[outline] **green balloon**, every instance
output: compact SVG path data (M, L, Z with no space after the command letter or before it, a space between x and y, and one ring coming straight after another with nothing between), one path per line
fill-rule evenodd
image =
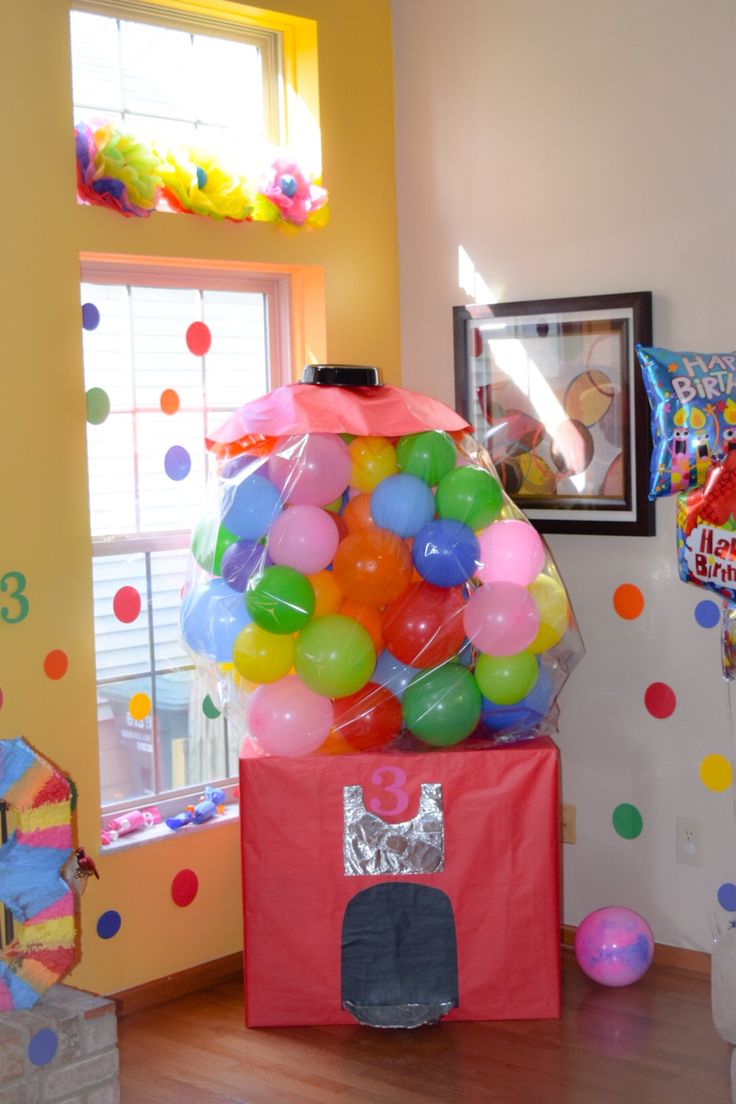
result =
M509 656L492 656L482 653L477 659L475 669L475 679L484 697L495 705L510 705L519 702L532 690L538 679L539 667L536 657L529 651L523 651Z
M433 430L401 437L397 445L397 462L399 470L405 474L410 474L421 479L431 486L436 484L455 466L456 450L452 439L445 431Z
M296 633L306 624L314 611L315 597L313 588L306 576L287 566L276 565L266 568L262 575L246 590L245 601L246 607L254 622L265 630L277 634Z
M206 516L197 523L192 533L191 548L193 557L201 567L211 575L220 575L223 555L230 546L238 541L238 537L210 517Z
M298 636L295 653L295 668L300 679L314 692L334 698L343 697L358 691L367 683L374 669L376 660L375 648L371 636L361 624L352 618L336 613L314 619Z
M497 517L503 505L503 494L498 480L488 472L480 468L468 466L453 469L441 479L436 491L436 507L440 518L457 520L475 530L483 529Z
M481 694L471 673L459 664L449 663L422 672L412 679L403 696L402 706L404 721L408 729L417 737L427 743L437 746L451 746L465 739L475 728L480 717L482 704Z

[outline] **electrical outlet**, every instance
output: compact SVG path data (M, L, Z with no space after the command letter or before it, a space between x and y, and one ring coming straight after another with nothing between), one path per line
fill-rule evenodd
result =
M576 844L576 806L569 804L563 804L561 815L562 830L561 831L563 843Z
M702 865L702 843L701 826L698 821L686 818L676 818L676 844L675 853L677 862L698 865Z

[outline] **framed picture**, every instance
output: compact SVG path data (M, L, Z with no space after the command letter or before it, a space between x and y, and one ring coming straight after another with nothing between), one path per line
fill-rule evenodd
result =
M453 308L456 405L494 461L506 491L541 532L647 536L655 533L654 506L648 499L650 444L648 404L634 350L635 343L652 344L651 292L628 293Z

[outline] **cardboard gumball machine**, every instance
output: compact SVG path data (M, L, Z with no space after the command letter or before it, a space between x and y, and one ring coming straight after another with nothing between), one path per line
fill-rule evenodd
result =
M377 369L323 364L306 368L303 382L283 387L239 409L208 442L216 467L208 511L192 536L193 570L181 607L181 634L211 697L244 732L240 769L247 1025L360 1023L377 1027L414 1027L439 1020L555 1017L559 1014L559 855L558 754L553 742L559 690L583 651L564 586L542 539L503 491L490 459L455 412L432 398L381 383Z

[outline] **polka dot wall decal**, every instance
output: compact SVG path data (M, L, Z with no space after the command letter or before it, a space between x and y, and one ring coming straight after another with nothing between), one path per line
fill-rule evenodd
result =
M128 624L136 620L140 613L141 607L141 597L139 592L134 586L124 586L117 591L113 599L113 611L117 619L122 622Z
M202 713L209 719L215 719L222 715L220 711L211 699L210 695L206 695L203 700L202 705Z
M109 939L114 937L119 931L121 927L122 921L120 914L115 910L108 910L100 915L97 922L96 928L98 936L103 939Z
M702 759L699 766L699 776L703 784L708 788L717 792L723 791L729 788L732 782L732 766L728 759L719 754L711 754Z
M627 803L622 803L615 808L612 815L613 826L618 835L625 839L634 839L641 834L643 827L643 819L641 813L634 805Z
M188 475L191 469L191 457L187 450L181 446L172 446L167 452L164 459L164 469L169 478L175 481L181 481Z
M177 413L180 408L180 398L177 392L172 389L166 389L161 393L160 400L160 408L164 414L171 416Z
M211 333L208 326L202 322L194 322L188 328L186 332L186 344L189 350L193 355L198 356L206 355L210 348L212 340Z
M706 599L699 602L696 606L694 612L695 621L701 627L706 629L715 627L719 623L721 614L718 604L710 599Z
M49 1028L43 1028L35 1033L30 1039L27 1050L28 1058L31 1063L38 1067L47 1065L54 1059L58 1048L58 1038L55 1032Z
M717 892L717 899L720 906L727 911L736 911L736 886L732 883L723 883L719 888Z
M92 331L96 329L100 321L100 314L99 310L95 304L89 302L82 305L82 324L84 329L88 331Z
M191 904L197 895L198 889L198 879L196 873L190 869L183 869L177 873L172 882L171 893L172 898L175 904L180 907L185 907Z
M645 602L642 592L635 584L623 583L615 589L613 596L613 604L615 611L623 620L633 620L639 617L643 611Z
M130 698L128 706L128 711L134 720L144 720L151 712L152 704L149 696L143 692L138 692Z
M106 392L100 387L91 388L86 392L87 422L93 425L99 425L105 422L110 412L110 399Z
M672 715L675 710L677 703L676 695L670 686L661 682L654 682L645 690L644 703L647 710L652 716L658 719L664 719Z
M48 678L55 680L61 679L67 672L69 663L68 657L64 651L59 649L54 649L45 656L43 665L44 671Z

